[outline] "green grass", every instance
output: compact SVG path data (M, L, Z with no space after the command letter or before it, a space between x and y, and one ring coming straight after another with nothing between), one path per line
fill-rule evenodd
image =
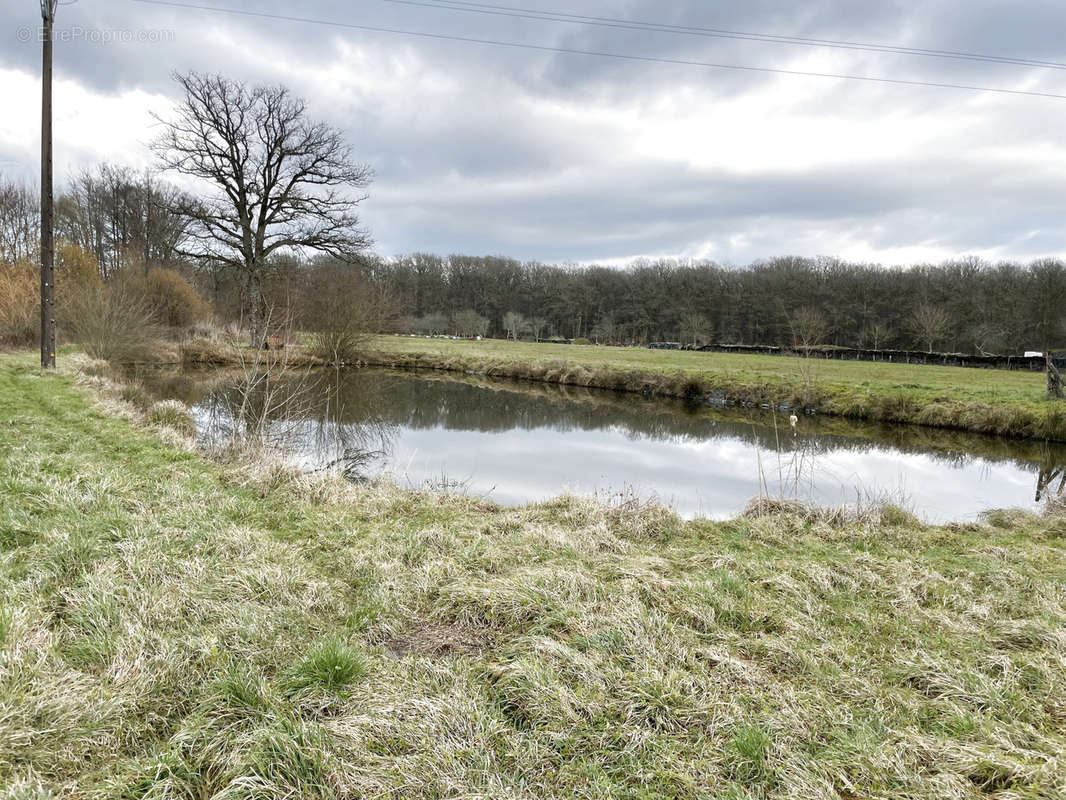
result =
M1030 438L1066 440L1066 404L1047 399L1043 373L738 354L531 343L487 340L481 342L378 336L369 344L369 361L398 366L421 366L675 396L715 395L734 403L816 408L820 413L845 417L916 424Z
M1016 512L996 514L983 524L927 528L899 510L861 518L787 508L725 522L684 522L660 508L597 505L575 497L510 511L472 500L297 476L279 467L207 462L158 415L153 423L117 399L122 391L101 379L41 374L28 357L0 357L0 796L99 798L518 798L1062 798L1066 792L1066 521Z
M322 693L344 696L348 688L366 673L367 665L365 656L357 649L338 639L331 639L315 646L299 661L281 676L280 687L284 694L293 697Z

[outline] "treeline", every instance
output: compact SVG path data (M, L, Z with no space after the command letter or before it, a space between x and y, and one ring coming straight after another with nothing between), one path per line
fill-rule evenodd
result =
M505 258L417 254L388 261L374 261L367 274L397 302L403 328L412 332L469 334L473 321L481 320L482 333L492 336L586 339L601 343L640 344L657 341L704 344L825 345L999 354L1056 346L1066 341L1066 264L1054 258L1025 263L988 263L972 256L939 264L891 267L825 258L780 257L737 268L699 261L639 260L624 269L600 266L548 265Z
M639 260L626 267L552 265L500 257L418 254L389 259L367 254L350 264L327 258L303 258L273 256L265 269L263 289L276 324L302 328L329 320L335 336L352 337L357 329L448 335L577 340L635 345L664 340L690 344L828 345L1003 355L1060 346L1065 342L1066 266L1061 260L989 263L973 257L903 268L847 262L831 258L780 257L737 268L699 261ZM222 325L247 319L249 303L246 278L225 262L177 258L187 222L175 209L189 202L173 185L152 174L104 164L73 176L57 197L57 284L82 294L107 294L112 286L147 299L157 322L176 327L210 319ZM35 335L40 203L35 188L0 178L0 340L29 342Z

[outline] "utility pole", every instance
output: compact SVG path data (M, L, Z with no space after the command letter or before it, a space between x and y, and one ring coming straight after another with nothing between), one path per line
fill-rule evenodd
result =
M41 155L41 366L46 369L54 369L56 364L53 205L52 102L52 72L53 26L58 0L40 0L42 19L42 122Z

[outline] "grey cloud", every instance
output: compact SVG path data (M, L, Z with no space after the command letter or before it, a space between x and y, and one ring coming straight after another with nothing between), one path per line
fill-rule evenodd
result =
M489 186L471 186L469 195L458 197L429 192L430 201L408 193L379 195L371 217L382 216L378 234L393 251L424 249L445 252L464 250L463 243L478 239L484 252L506 252L521 258L590 260L683 251L688 246L705 243L722 244L737 233L767 241L766 231L776 232L781 242L774 251L737 253L739 261L790 250L784 242L805 230L834 230L841 238L852 237L886 249L918 242L961 252L1016 244L1021 256L1040 255L1066 246L1066 235L1053 226L1059 184L1052 178L1037 182L1013 181L992 169L983 170L976 180L995 189L979 195L959 191L964 179L972 177L970 166L963 161L937 160L911 164L908 170L865 168L822 170L801 173L776 171L754 176L717 172L702 172L666 165L629 169L622 187L613 174L602 173L499 191ZM398 218L400 231L416 230L413 239L396 243L387 217ZM1024 237L1043 224L1049 231L1033 240ZM928 204L943 210L938 216L926 211ZM1036 216L1033 205L1046 205ZM900 229L907 229L907 239L900 239Z

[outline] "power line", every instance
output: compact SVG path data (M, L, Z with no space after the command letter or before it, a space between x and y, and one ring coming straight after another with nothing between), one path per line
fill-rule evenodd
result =
M1066 94L940 82L810 71L707 62L693 60L648 56L524 43L366 25L333 20L320 19L250 10L211 6L172 0L130 0L142 4L207 11L235 15L348 29L474 44L495 46L572 55L578 55L672 65L689 66L745 72L858 81L862 82L917 87L959 90L1066 100Z
M618 29L668 33L684 35L816 47L823 47L901 55L906 55L993 63L1040 68L1066 69L1066 63L1016 57L948 50L917 48L904 46L791 36L694 26L679 25L550 11L461 0L381 0L387 3L516 18L569 23Z

